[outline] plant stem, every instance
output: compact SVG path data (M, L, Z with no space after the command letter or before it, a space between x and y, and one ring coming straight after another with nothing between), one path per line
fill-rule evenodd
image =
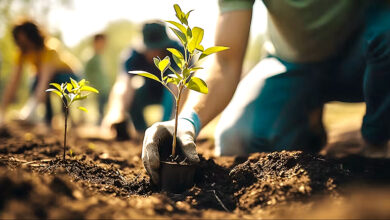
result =
M176 142L177 133L178 121L179 107L181 96L182 90L184 89L184 85L180 84L177 99L175 100L176 102L175 119L175 124L173 138L172 151L172 155L174 159L176 155L176 150L177 140Z
M65 123L64 138L63 154L63 161L65 162L66 145L67 137L67 128L68 112L68 107L65 107Z

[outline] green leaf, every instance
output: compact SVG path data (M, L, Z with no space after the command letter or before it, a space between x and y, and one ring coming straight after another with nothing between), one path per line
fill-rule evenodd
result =
M192 38L192 31L190 27L188 27L186 32L187 38Z
M82 87L81 87L80 91L87 91L97 93L98 93L100 92L96 89L90 86L84 86Z
M194 67L190 69L191 72L196 71L201 69L205 69L202 67Z
M57 90L62 91L61 87L62 86L57 83L51 83L48 85L50 85L56 88Z
M184 85L187 87L187 88L201 93L206 94L208 93L208 88L206 83L201 79L197 77L191 77L190 81Z
M189 76L190 72L190 69L186 68L183 70L183 76L185 79Z
M178 17L179 21L182 15L183 14L184 14L181 9L179 5L178 4L174 4L174 9L176 13L177 19Z
M184 65L184 59L181 59L177 57L174 55L172 56L175 62L180 69L182 69Z
M154 57L153 60L154 63L157 68L158 68L160 60L158 57Z
M68 106L71 104L71 100L68 94L66 93L64 93L63 96L63 98L64 96L67 102Z
M78 107L78 109L84 111L84 112L88 112L88 110L84 107L80 107L82 106Z
M72 78L70 78L71 82L71 83L75 89L76 87L77 89L78 85L77 81Z
M153 74L143 71L129 71L128 73L142 76L148 78L152 79L156 81L161 82L159 78Z
M173 21L165 21L177 27L182 33L186 33L187 31L187 29L181 24L177 22Z
M73 84L67 84L67 88L68 92L71 92L73 88L72 85Z
M172 56L175 62L180 69L184 66L184 62L185 63L183 54L178 50L174 48L167 48L168 51L172 53Z
M46 92L51 92L57 95L62 98L63 94L62 96L62 93L55 89L47 89Z
M176 12L176 16L181 22L182 23L188 25L188 20L187 22L186 14L183 13L179 5L177 3L176 5L175 3L174 8Z
M167 55L164 59L159 62L158 67L162 74L163 73L166 71L170 64L170 59Z
M74 98L74 101L83 100L87 98L87 95L84 96L78 95Z
M178 78L177 77L177 76L173 74L169 74L169 75L164 77L164 81L167 83L172 83L176 85L178 85L180 83L180 79Z
M200 60L209 55L215 53L229 49L229 47L217 46L213 46L215 47L206 48L208 49L204 50L202 54L200 55L199 60Z
M187 40L185 34L180 31L180 30L170 27L170 28L179 39L182 43L184 46L187 42Z
M188 21L188 18L191 12L195 10L189 10L191 11L187 12L185 16Z
M174 55L181 59L184 59L184 57L182 53L178 50L174 48L168 48L166 49Z
M204 51L204 47L202 45L198 45L196 48L197 50L203 52Z
M81 82L80 80L78 84L81 86L83 86L89 83L89 82L84 79L81 80Z
M204 32L203 28L195 27L192 30L192 37L188 44L188 49L190 53L193 53L196 48L199 47L200 44L203 38Z

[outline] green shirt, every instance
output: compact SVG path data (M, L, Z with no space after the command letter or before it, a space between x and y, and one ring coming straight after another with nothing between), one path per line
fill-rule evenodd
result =
M104 94L108 93L109 87L109 83L107 75L104 70L102 62L101 57L99 54L95 54L90 60L88 60L85 66L84 74L85 74L87 81L89 81L93 87L97 88L98 89L100 93L104 93Z
M294 62L302 62L319 61L328 58L337 52L353 33L362 22L364 9L366 5L364 0L262 0L268 11L268 28L267 35L275 50L270 52L283 59ZM255 0L219 0L220 9L221 13L237 10L251 10Z

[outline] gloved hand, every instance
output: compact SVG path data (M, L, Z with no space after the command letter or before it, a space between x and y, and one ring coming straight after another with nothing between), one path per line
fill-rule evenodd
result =
M146 130L143 144L142 155L142 159L144 166L151 178L154 183L157 184L159 183L159 175L160 157L159 148L164 147L171 148L171 145L163 146L164 144L167 145L167 143L172 143L173 136L174 130L174 121L161 122L156 123ZM177 148L180 147L182 152L187 158L190 163L198 163L200 160L198 155L196 151L196 146L194 141L195 133L195 129L193 124L187 120L179 118L178 124L177 137L178 141ZM172 150L166 149L170 152Z

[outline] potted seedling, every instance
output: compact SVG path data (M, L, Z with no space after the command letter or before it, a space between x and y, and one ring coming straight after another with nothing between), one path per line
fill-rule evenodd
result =
M193 185L193 180L195 172L195 166L191 164L186 163L186 158L177 154L181 150L177 148L177 132L179 107L183 92L187 88L204 94L208 94L208 88L205 82L200 78L194 76L195 72L202 68L196 65L201 60L211 54L228 49L228 47L216 46L205 49L201 44L205 30L199 27L190 27L188 20L190 14L192 10L186 13L182 11L179 5L175 4L174 8L178 22L174 21L167 21L172 31L179 39L184 49L184 54L175 48L166 48L172 55L173 60L179 68L178 72L171 66L172 62L168 56L162 59L158 57L153 58L154 63L161 73L159 77L151 73L143 71L131 71L128 73L139 75L156 81L162 84L175 98L175 114L174 121L175 123L173 136L171 154L168 158L161 158L160 167L160 186L163 190L174 191L180 191ZM173 84L177 89L175 93L168 85ZM167 74L167 70L171 70L171 74ZM159 146L162 147L171 147L169 146Z
M49 83L53 87L46 90L46 92L50 92L55 94L60 97L63 104L65 119L64 137L63 152L63 160L65 163L65 157L67 137L67 125L69 110L72 104L77 101L81 100L86 99L91 92L95 93L99 93L98 90L90 86L88 86L89 82L84 79L78 82L70 77L70 83L66 82L61 84L55 83ZM87 108L79 106L78 109L87 112Z

